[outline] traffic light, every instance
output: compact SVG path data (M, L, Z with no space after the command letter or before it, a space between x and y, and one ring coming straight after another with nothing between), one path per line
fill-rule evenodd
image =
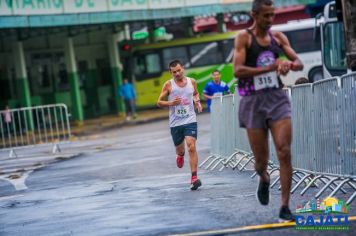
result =
M119 44L120 56L127 57L131 55L132 49L132 45L131 41L127 40L126 40L119 42Z

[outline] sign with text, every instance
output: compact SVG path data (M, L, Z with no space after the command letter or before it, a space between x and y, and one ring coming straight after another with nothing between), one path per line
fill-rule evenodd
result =
M117 11L138 10L166 9L169 8L177 8L195 6L204 6L212 4L234 4L252 2L252 0L179 0L0 0L0 16L9 15L41 15L64 14L78 13L97 12Z

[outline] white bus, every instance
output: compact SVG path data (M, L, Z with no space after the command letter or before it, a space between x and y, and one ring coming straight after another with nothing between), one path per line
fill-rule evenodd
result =
M296 52L298 56L303 63L304 67L303 71L294 72L290 71L286 77L282 77L282 82L283 81L285 85L293 85L296 80L300 77L304 77L308 78L310 82L314 82L323 79L323 71L321 53L321 44L319 27L314 18L301 20L291 21L285 24L276 25L272 26L272 30L284 32L283 33L287 36L292 47ZM319 29L315 29L316 26Z
M321 22L322 53L323 63L323 68L324 78L330 78L336 76L340 76L347 73L347 58L346 60L347 42L345 41L344 30L344 26L343 22L337 19L337 11L336 7L335 2L330 2L325 6L324 11L324 16ZM351 20L352 15L343 15L347 20Z

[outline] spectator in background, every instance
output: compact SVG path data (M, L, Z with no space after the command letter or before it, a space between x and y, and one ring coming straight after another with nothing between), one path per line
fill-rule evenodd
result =
M219 70L214 70L212 73L213 80L207 83L203 91L203 95L206 100L207 98L207 103L209 112L210 112L211 100L214 96L222 96L226 94L230 94L230 91L228 86L225 82L221 81L221 74Z
M3 110L2 113L4 120L5 126L5 130L10 133L11 131L11 125L12 119L10 110L8 104L7 106L6 104L4 112Z
M304 77L301 77L296 80L295 85L304 84L305 83L309 83L309 80L308 79Z
M129 83L128 79L124 78L123 83L120 87L119 90L119 94L124 100L126 111L126 119L129 120L130 120L132 116L135 119L137 115L136 114L136 93L134 87L131 83Z

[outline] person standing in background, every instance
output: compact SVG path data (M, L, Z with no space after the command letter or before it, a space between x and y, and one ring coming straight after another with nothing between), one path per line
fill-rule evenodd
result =
M215 96L224 96L222 95L230 94L230 90L228 86L225 82L221 81L221 74L219 70L215 70L212 72L213 80L207 83L203 91L203 95L205 99L207 99L208 110L210 113L211 99Z
M136 94L134 86L130 83L129 82L127 78L126 77L123 81L123 83L119 89L119 94L124 100L126 111L126 119L129 120L130 120L132 116L135 119L137 117L136 112Z
M295 85L296 85L302 84L309 83L309 80L305 77L301 77L299 78L295 81Z
M12 119L10 110L8 105L6 105L5 108L4 112L3 110L2 113L5 125L5 128L9 134L11 131L11 125Z

